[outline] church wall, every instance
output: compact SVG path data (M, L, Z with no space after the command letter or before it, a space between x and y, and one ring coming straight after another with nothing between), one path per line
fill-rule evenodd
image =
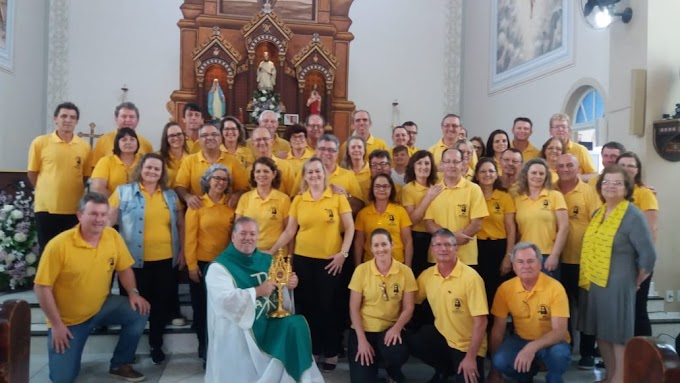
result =
M503 129L510 133L514 118L520 116L530 117L534 123L532 143L539 148L549 136L548 121L552 114L563 111L575 84L590 85L605 91L602 95L606 102L608 95L606 91L609 84L609 31L596 31L589 28L582 18L576 2L568 2L572 7L573 35L574 43L573 64L548 75L490 94L490 71L489 67L491 46L491 1L465 1L463 11L463 64L462 121L470 136L479 135L485 140L494 129Z
M0 171L26 171L28 149L33 138L43 133L45 126L45 85L46 79L47 4L43 1L15 1L14 46L14 63L12 73L0 69L0 115L2 119L0 126L2 130L0 141Z

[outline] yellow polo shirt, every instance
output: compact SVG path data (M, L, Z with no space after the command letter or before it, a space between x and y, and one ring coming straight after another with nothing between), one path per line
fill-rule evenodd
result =
M94 148L92 161L93 166L96 166L100 159L113 154L113 150L115 138L118 131L116 130L105 134L99 138L98 138ZM138 154L152 153L154 151L151 143L136 131L139 147Z
M364 160L368 163L368 158L372 151L379 149L384 150L389 150L389 148L385 141L371 134L366 141L366 151ZM347 140L341 145L338 159L338 163L343 160L346 150Z
M38 173L37 183L35 189L34 212L46 212L52 214L75 214L78 209L78 202L84 192L84 177L89 177L92 169L92 155L90 145L75 134L69 143L62 140L55 132L37 137L30 145L27 171Z
M508 193L500 190L494 190L489 198L485 199L487 208L489 215L483 218L481 228L477 235L478 239L482 240L497 239L506 239L507 235L505 223L505 218L506 214L515 214L515 209L514 202Z
M653 210L659 210L658 201L655 194L650 189L645 187L641 187L636 185L634 188L633 197L633 204L637 207L642 211Z
M107 190L109 190L112 194L116 189L119 186L130 182L132 174L137 166L143 154L137 153L133 162L129 167L125 165L117 155L112 154L101 158L94 168L91 177L92 179L99 178L107 180Z
M421 185L415 181L413 181L403 186L401 193L401 198L402 206L406 207L410 206L414 208L414 209L418 207L425 196L429 188ZM423 219L422 221L412 227L412 231L421 232L427 232Z
M369 163L365 162L363 167L358 173L354 173L351 169L348 170L352 171L356 178L359 183L360 187L367 182L370 184L371 177L371 173Z
M277 135L274 140L272 148L272 152L275 156L280 153L283 152L287 153L291 150L290 143L286 140L282 138ZM251 138L247 138L246 143L247 147L250 151L254 158L258 157L256 148L255 148Z
M521 151L522 153L522 157L524 162L526 162L531 159L538 158L540 157L540 150L529 142L527 147L525 150ZM511 143L511 147L515 148L514 143Z
M557 220L555 214L555 210L566 210L567 206L563 196L559 191L543 189L536 200L532 200L529 196L525 194L518 196L514 198L516 213L515 217L521 242L532 242L540 248L542 254L550 254L556 238L557 230Z
M450 147L446 146L443 142L443 139L439 139L435 144L428 149L429 152L433 155L436 166L439 167L439 166L441 162L441 158L444 151Z
M566 145L566 151L574 156L578 159L579 163L579 173L582 174L596 173L597 172L589 153L587 148L580 144L570 140Z
M324 259L340 252L342 244L341 230L343 229L341 214L351 213L351 207L344 195L332 194L330 187L325 189L320 199L315 202L308 189L301 195L297 195L291 204L290 216L295 217L299 226L295 244L295 254L311 258Z
M140 183L140 190L145 201L144 212L144 218L143 261L158 261L173 258L171 227L171 216L170 211L163 196L161 189L157 188L151 196ZM109 204L112 209L118 209L120 205L120 195L117 188L109 198ZM179 207L173 205L172 209L179 210Z
M178 159L171 153L169 153L169 161L165 162L167 172L168 184L169 187L174 187L175 182L177 174L181 165L182 160L187 154L185 153L182 158Z
M484 196L479 186L466 180L462 176L460 180L454 187L447 187L444 183L444 188L440 194L434 199L426 211L423 220L431 219L440 226L454 232L462 229L468 225L472 219L483 218L489 215ZM458 247L458 256L461 261L467 265L478 265L478 253L476 240L477 236L474 236L467 244ZM431 255L428 257L430 262L435 263Z
M227 200L225 195L218 203L214 203L206 193L202 197L202 207L198 209L188 209L185 218L185 257L187 266L189 270L196 270L198 267L198 261L210 262L216 258L222 251L226 249L230 241L231 231L234 219L234 210L227 205Z
M560 258L561 262L567 264L580 264L580 257L583 237L593 214L602 204L598 194L591 186L578 179L578 185L571 191L563 195L566 203L569 220L569 227L566 242Z
M386 275L382 275L377 268L375 261L366 262L356 267L349 284L349 289L362 294L362 302L360 310L363 330L367 332L380 332L385 331L394 325L402 311L403 296L405 292L416 292L418 288L413 272L409 267L397 261L393 260L389 270Z
M191 194L200 196L204 194L200 185L200 179L208 168L212 165L205 157L202 151L197 153L185 156L182 162L175 181L175 187L185 187ZM220 155L216 162L225 166L230 172L233 184L231 190L245 190L249 188L249 177L244 167L232 156L220 151Z
M403 207L393 203L388 203L387 207L384 213L379 213L375 208L375 204L371 203L359 212L355 220L355 230L364 232L365 241L363 245L364 251L363 261L365 262L374 258L371 248L371 233L376 229L381 228L387 230L390 234L393 242L392 253L392 257L399 262L403 263L405 259L404 250L404 245L401 236L401 229L412 226L412 223L406 211Z
M197 140L195 141L187 136L186 137L186 141L188 149L190 154L194 154L199 152L201 151L200 142Z
M416 152L420 150L419 148L415 147L411 147L407 146L407 149L409 158L413 156Z
M329 179L329 185L335 185L344 188L350 195L363 201L365 198L356 177L352 171L336 166L335 170L328 175ZM301 186L302 176L301 172L296 178L293 185L293 189L290 195L295 196L299 194Z
M292 150L287 153L287 157L284 159L287 161L294 173L295 178L300 174L301 174L303 165L306 160L314 156L315 152L307 147L306 147L301 157L297 158L293 156Z
M541 272L536 283L531 291L525 290L519 277L515 277L501 284L495 295L491 311L495 317L504 318L511 315L516 335L525 340L530 341L538 339L548 332L552 330L551 318L570 318L569 303L565 289L560 282ZM565 342L570 343L569 331L567 331Z
M242 195L239 200L236 210L236 215L253 218L258 224L260 234L258 241L257 248L263 250L268 250L273 246L280 236L288 219L291 203L290 199L287 195L280 191L273 189L265 199L262 199L256 190L252 190Z
M476 271L462 262L458 261L450 275L446 277L441 276L436 264L422 272L417 280L418 290L416 302L421 303L427 298L435 319L434 324L437 329L447 341L449 346L462 352L467 352L471 341L473 329L473 316L486 316L489 312L485 289L483 280ZM485 333L484 338L477 355L485 358L487 347L487 338Z
M239 161L244 168L249 168L247 167L252 166L255 159L251 151L247 147L243 146L238 146L236 151L233 153L228 151L224 145L220 145L220 150L225 153L232 156Z
M52 291L61 319L67 327L83 323L98 313L110 292L110 284L114 270L119 272L129 268L135 263L122 238L113 228L108 227L104 228L97 247L93 247L82 238L79 223L75 228L64 231L48 242L41 257L34 283L39 285L52 287ZM48 320L48 326L52 327Z

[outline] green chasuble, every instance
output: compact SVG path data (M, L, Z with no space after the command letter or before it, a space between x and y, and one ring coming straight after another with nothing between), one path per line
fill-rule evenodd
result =
M298 382L303 373L312 366L312 361L310 331L306 320L300 315L293 315L283 318L269 318L266 313L277 308L275 292L269 297L258 297L256 304L256 314L252 329L254 337L259 348L265 353L282 362L288 374ZM273 257L257 250L250 256L243 254L231 244L214 261L223 265L234 280L238 288L243 289L258 287L266 279Z

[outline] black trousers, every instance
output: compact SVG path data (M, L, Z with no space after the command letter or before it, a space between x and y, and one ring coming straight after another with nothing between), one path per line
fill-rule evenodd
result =
M389 377L398 382L404 382L405 378L401 368L405 364L409 357L409 351L405 342L396 344L391 346L386 346L384 343L385 332L366 332L365 334L368 341L375 352L374 361L371 365L361 365L360 361L355 361L358 349L358 339L355 331L353 329L349 331L348 348L348 359L350 370L350 378L352 383L370 383L377 382L379 366L384 365ZM402 340L406 336L402 331Z
M324 268L331 261L324 259L317 259L294 254L293 261L293 268L299 279L299 283L295 291L297 313L305 316L310 328L312 343L312 354L330 358L338 355L341 336L340 331L340 318L338 317L339 303L337 299L340 288L345 288L341 283L342 279L341 274L331 275ZM348 305L343 308L348 311Z
M160 348L163 344L163 334L171 313L171 289L176 286L175 273L173 272L172 259L157 261L145 261L143 268L133 268L136 280L137 286L141 296L145 298L151 305L151 310L149 318L149 344L151 348ZM121 295L128 296L127 292L119 281Z
M504 280L500 273L500 266L504 258L507 244L507 239L489 240L483 240L477 239L478 255L478 261L477 270L484 281L489 308L491 308L495 294L499 286Z
M652 336L652 330L647 308L648 296L653 273L649 277L642 282L636 293L635 315L634 336Z
M412 231L413 247L413 251L412 270L416 278L426 269L431 266L427 261L428 253L430 245L431 239L431 234L426 232L422 232Z
M453 376L456 383L465 381L463 374L458 374L457 372L459 365L466 356L465 352L450 347L445 339L433 325L428 325L420 328L418 331L407 336L408 344L412 355L418 358L426 364L434 368L437 372L446 376ZM479 377L478 382L484 382L484 358L477 356L476 358Z
M580 265L576 264L571 264L561 263L561 281L566 291L569 301L570 307L578 307L579 296L584 294L578 286ZM596 338L595 336L580 332L580 339L579 352L582 357L594 357ZM568 326L573 344L575 332L575 326L571 316L568 321Z
M76 214L51 214L47 212L35 212L35 218L38 244L41 256L47 243L54 237L62 232L70 229L79 223Z
M200 278L200 283L196 283L191 280L189 282L190 291L193 314L192 326L196 332L199 345L199 356L205 352L207 344L207 295L205 281L205 277ZM210 263L211 262L198 261L198 267L201 273L205 276L205 272Z

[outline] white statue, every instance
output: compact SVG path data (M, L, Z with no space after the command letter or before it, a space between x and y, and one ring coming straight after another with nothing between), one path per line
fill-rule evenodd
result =
M275 86L276 78L276 70L275 66L273 62L269 60L269 54L266 50L264 53L263 61L261 61L258 67L257 77L258 89L261 90L273 91Z

